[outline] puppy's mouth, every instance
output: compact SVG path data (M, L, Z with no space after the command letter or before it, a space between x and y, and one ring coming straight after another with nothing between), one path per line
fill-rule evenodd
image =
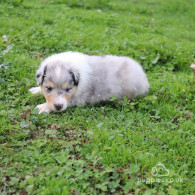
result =
M67 108L63 105L65 104L54 104L53 107L55 109L52 109L56 112L61 112L65 110Z
M63 104L54 104L54 106L56 110L57 111L58 111L62 110L63 106Z

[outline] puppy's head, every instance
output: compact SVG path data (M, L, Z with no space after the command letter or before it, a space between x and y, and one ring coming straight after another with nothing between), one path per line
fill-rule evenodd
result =
M62 111L66 109L70 100L72 96L76 93L79 82L79 73L71 68L68 64L64 64L61 62L53 62L51 63L44 65L46 66L41 66L41 68L37 70L36 77L37 82L41 87L42 92L50 109L53 111Z

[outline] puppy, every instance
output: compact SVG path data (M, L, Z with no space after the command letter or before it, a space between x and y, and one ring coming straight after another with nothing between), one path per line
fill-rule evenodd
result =
M52 55L44 60L37 71L36 76L38 87L31 88L29 91L34 94L38 93L42 93L46 99L46 103L38 105L39 113L46 112L48 113L53 112L63 111L68 107L76 105L83 105L90 102L92 104L107 100L114 96L120 99L124 96L126 96L130 99L142 94L148 93L149 85L148 80L141 66L137 62L130 58L126 57L120 57L111 55L101 56L90 56L82 53L69 51L71 52L66 52Z

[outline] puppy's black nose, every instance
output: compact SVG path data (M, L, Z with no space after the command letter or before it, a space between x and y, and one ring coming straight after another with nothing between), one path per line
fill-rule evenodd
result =
M60 110L63 106L63 104L54 104L54 105L56 109L56 110Z

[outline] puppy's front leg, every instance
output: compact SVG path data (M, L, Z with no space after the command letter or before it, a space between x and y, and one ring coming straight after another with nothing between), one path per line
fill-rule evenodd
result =
M30 88L29 91L33 94L41 93L41 87L32 87L34 88Z
M37 107L39 110L38 114L39 113L40 114L44 112L49 113L52 111L48 106L48 104L46 103L42 103L44 104L37 105L36 109Z

